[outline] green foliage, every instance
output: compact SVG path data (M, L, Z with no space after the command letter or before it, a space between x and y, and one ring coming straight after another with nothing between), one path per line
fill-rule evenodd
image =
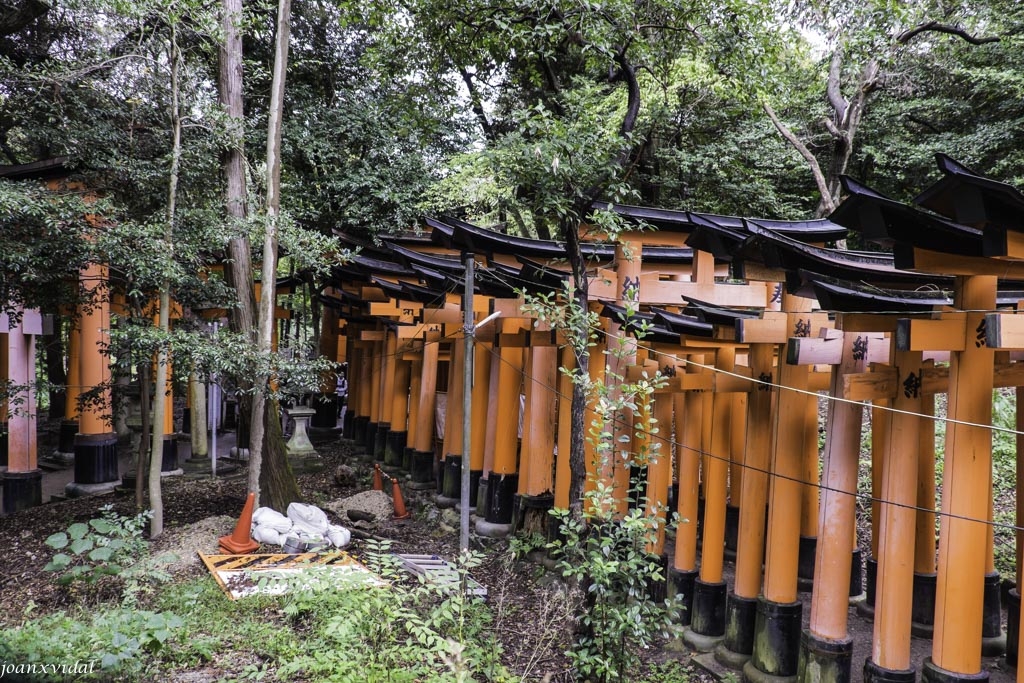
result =
M0 630L0 661L48 664L55 662L92 662L94 671L84 676L75 676L73 680L110 680L112 676L120 680L145 680L144 672L150 658L169 647L184 622L179 616L169 613L116 607L99 609L90 615L77 618L62 611L25 622L20 626ZM56 680L50 676L42 676L38 680ZM31 604L25 616L31 613Z
M618 363L635 353L635 338L643 339L648 324L633 318L637 308L635 291L627 290L621 334L609 336L607 357L590 361L606 363L603 381L593 383L588 375L572 372L572 380L585 388L594 415L587 438L593 449L594 461L588 469L589 489L584 492L582 515L572 515L568 510L553 510L560 526L559 538L547 546L557 555L559 571L578 589L580 600L576 641L568 654L581 678L605 682L629 679L639 663L640 653L658 638L674 633L679 607L673 601L652 599L652 586L666 581L660 557L650 554L666 526L666 510L647 503L645 474L648 467L669 453L660 453L662 442L651 438L659 429L651 410L655 390L666 382L660 373L629 382L614 370ZM545 321L570 328L574 344L583 344L583 353L593 343L594 321L578 307L574 296L558 301L550 298L532 299L529 305ZM627 491L618 490L605 474L623 466L641 474L632 477Z
M57 582L63 586L78 582L93 584L105 577L117 577L123 584L123 596L126 603L134 604L140 592L148 590L152 584L164 582L171 577L157 565L142 561L148 558L148 544L143 537L143 532L152 512L146 511L132 517L122 516L115 512L111 504L101 508L102 516L87 523L73 523L66 531L53 534L44 541L46 545L58 551L43 569L57 574Z
M313 574L300 578L302 590L290 592L283 611L291 620L307 625L307 649L281 664L276 673L280 677L312 677L318 680L345 681L429 681L512 680L499 663L500 650L488 632L491 616L482 601L460 590L471 569L479 564L479 557L469 553L456 560L453 581L409 584L395 557L388 553L389 542L369 542L365 559L368 567L389 583L369 582L349 575Z

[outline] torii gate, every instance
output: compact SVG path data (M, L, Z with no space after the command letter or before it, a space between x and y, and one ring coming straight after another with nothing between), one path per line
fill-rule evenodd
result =
M0 493L2 498L1 517L42 504L42 473L37 464L37 411L35 391L35 337L44 333L43 318L37 309L26 310L20 307L11 313L0 313L0 363L5 363L3 377L13 391L3 400L7 423L7 451L6 470L0 477Z

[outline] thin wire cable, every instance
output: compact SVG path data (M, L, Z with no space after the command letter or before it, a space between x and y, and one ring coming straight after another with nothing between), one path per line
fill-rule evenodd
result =
M743 462L735 462L730 458L705 451L682 443L670 438L651 435L652 439L660 440L679 449L683 449L723 462L736 465L744 469L779 479L817 488L818 490L848 495L873 503L878 503L954 519L990 525L996 528L1004 528L1015 532L1024 531L1024 527L996 521L976 518L945 512L940 509L931 508L892 501L864 493L847 491L816 482L811 482L795 477L774 472L769 469L756 467ZM560 398L570 398L559 391L557 387L552 387L528 374L520 369L523 375ZM617 427L633 427L629 421L613 416L610 421ZM501 362L511 365L490 347L485 345L486 349Z

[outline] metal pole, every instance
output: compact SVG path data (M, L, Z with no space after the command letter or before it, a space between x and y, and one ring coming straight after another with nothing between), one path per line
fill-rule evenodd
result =
M464 315L464 329L465 359L463 374L463 450L461 463L460 522L460 551L467 551L469 547L471 433L473 371L474 365L474 314L473 310L474 298L474 254L468 252L465 257L465 279L463 303Z
M215 479L217 475L217 431L219 418L220 398L220 394L216 376L211 373L209 380L207 407L207 420L211 427L211 439L210 443L211 459L211 477ZM219 324L216 322L212 322L213 340L216 340Z

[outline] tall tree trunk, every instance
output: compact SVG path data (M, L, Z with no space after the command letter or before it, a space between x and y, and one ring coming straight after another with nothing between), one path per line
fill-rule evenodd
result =
M219 51L219 98L227 116L229 144L221 160L226 183L225 204L227 218L241 234L229 240L225 272L226 280L235 291L237 304L229 310L229 327L232 332L246 335L252 342L256 343L256 306L253 285L251 247L245 225L247 216L244 144L244 110L242 93L243 73L243 56L242 39L238 27L242 19L242 0L221 0L221 25L224 39ZM241 376L234 378L240 391L238 418L238 448L249 448L248 434L252 407L251 377Z
M151 521L151 538L158 538L163 533L163 513L161 483L161 473L163 442L163 429L166 411L172 408L168 405L166 386L168 381L169 363L169 352L167 344L158 349L153 406L153 419L149 469L149 488L150 504L153 515ZM178 47L176 25L172 22L170 26L170 49L171 129L172 135L171 166L169 175L167 213L164 235L165 248L173 257L174 245L174 227L181 152L181 125L179 95L180 52ZM170 308L170 282L166 278L161 286L159 294L159 330L165 335L169 332Z
M583 497L586 479L585 447L587 435L585 420L588 398L586 384L589 377L590 358L588 348L590 332L585 316L579 316L583 328L569 332L574 339L576 365L573 371L575 378L571 402L571 442L569 458L570 472L569 497L569 511L575 519L582 519L583 507ZM588 310L589 285L579 237L579 220L563 219L561 229L575 286L575 301L569 305L577 306L584 313Z
M259 306L259 326L258 349L260 354L270 355L275 311L275 283L278 221L280 204L280 159L284 92L290 34L290 0L280 0L278 7L277 31L271 95L268 118L266 173L266 222L263 254L261 299ZM258 389L253 398L249 470L249 491L256 493L257 505L260 497L261 471L263 463L264 429L266 423L277 419L276 402L265 400L268 376L260 376L255 385ZM276 486L289 477L294 487L294 477L284 457L284 449L277 446L266 451L271 460L283 459L284 463L278 462L267 463L274 475L267 479L267 483ZM279 499L287 494L286 490L267 492L269 499Z
M263 492L262 505L284 512L290 503L301 500L301 493L287 457L287 452L279 414L279 406L277 400L267 400L264 415L265 436L264 441L263 465L261 469L260 486Z
M152 378L152 364L148 358L138 365L138 370L140 386L140 436L138 450L136 457L136 474L135 489L136 507L139 511L146 509L145 500L145 484L150 454L151 439L147 439L152 420L149 408L150 396L150 382ZM141 311L136 315L141 318Z

